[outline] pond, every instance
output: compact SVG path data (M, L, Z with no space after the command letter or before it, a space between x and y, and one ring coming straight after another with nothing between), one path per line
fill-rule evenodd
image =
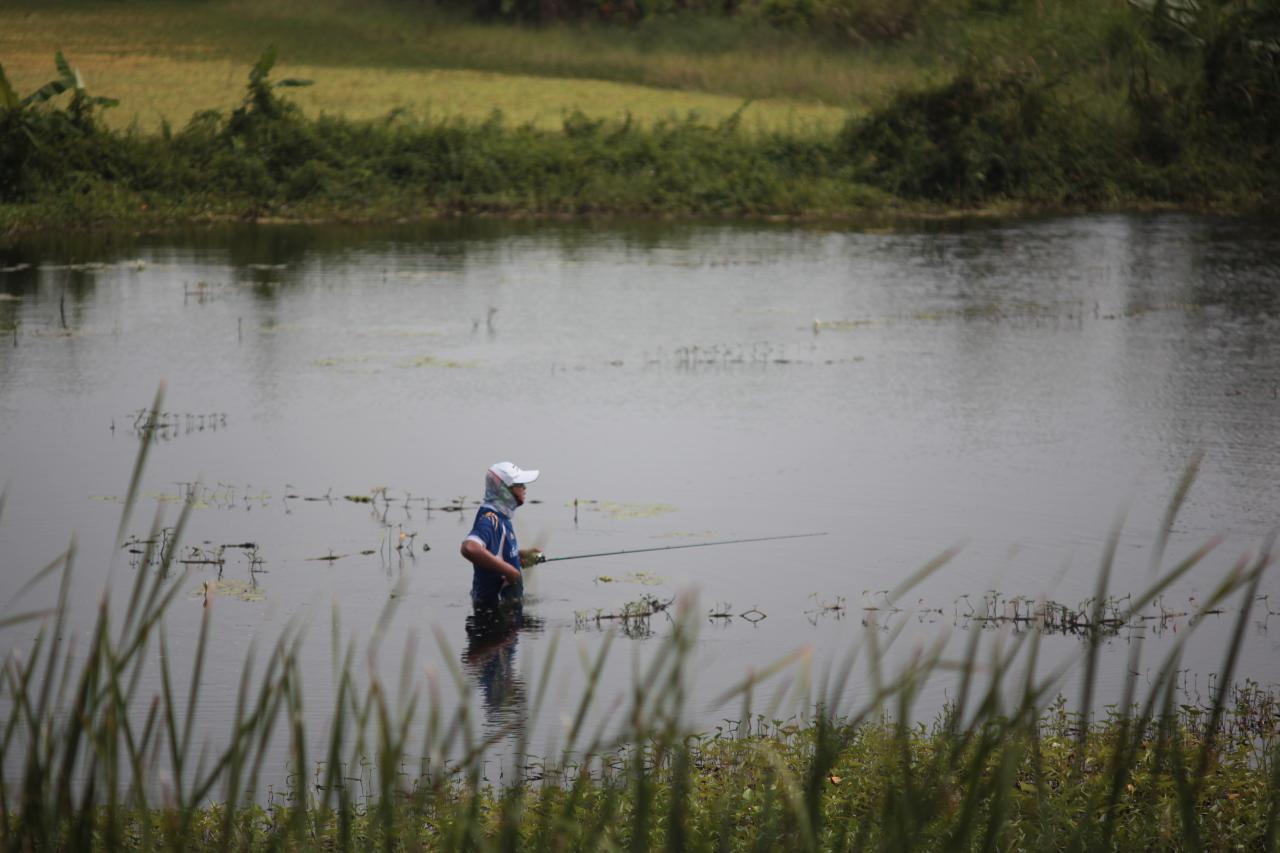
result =
M321 728L332 705L332 635L364 645L382 631L375 662L394 682L406 660L412 681L457 668L466 694L446 676L440 702L472 702L486 732L520 731L541 672L552 684L533 743L553 742L585 685L584 664L616 633L598 692L625 696L645 658L670 630L669 609L646 619L609 619L638 604L689 598L698 626L686 715L692 727L709 730L743 711L716 698L771 662L807 648L813 680L866 639L869 623L901 628L890 662L939 637L960 650L974 630L996 639L1027 626L975 617L1027 612L1041 598L1088 610L1112 532L1122 520L1108 595L1120 600L1147 589L1165 512L1187 467L1202 453L1199 473L1171 530L1162 572L1217 536L1224 540L1143 615L1107 639L1096 701L1116 702L1135 635L1146 637L1141 666L1148 672L1233 564L1263 547L1280 518L1280 229L1271 222L1183 215L1104 215L997 222L953 222L885 233L783 225L445 223L416 226L229 226L145 235L57 235L0 249L0 469L4 615L50 605L57 580L20 587L77 536L70 629L87 635L104 585L123 607L141 548L113 546L133 465L143 442L149 447L139 503L125 536L136 542L192 506L176 552L187 575L165 623L176 668L190 658L207 582L218 581L199 718L212 730L231 708L244 663L290 626L302 626L310 725ZM524 626L497 639L468 637L470 568L459 555L489 465L504 459L542 472L515 518L521 542L557 557L636 549L665 550L549 563L529 570ZM1273 571L1262 579L1236 677L1280 682L1280 586ZM1242 601L1200 622L1183 658L1184 690L1210 691ZM761 688L761 702L784 716L803 704L804 675L791 666ZM1041 652L1046 666L1080 654L1082 638L1071 630L1046 633ZM914 712L928 720L954 697L954 685L940 679L922 693ZM951 548L948 563L890 605L887 591ZM29 647L37 626L23 622L0 635L8 652ZM850 707L870 688L860 668L845 687ZM158 419L146 412L164 382Z

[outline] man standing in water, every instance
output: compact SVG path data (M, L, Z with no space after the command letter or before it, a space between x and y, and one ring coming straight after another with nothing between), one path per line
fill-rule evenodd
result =
M539 470L523 470L510 462L500 462L487 469L485 483L485 496L470 533L461 546L461 555L473 565L472 602L477 615L484 611L496 611L500 606L518 608L523 597L522 567L541 562L541 553L535 549L519 550L512 520L513 512L525 502L527 484L537 479Z

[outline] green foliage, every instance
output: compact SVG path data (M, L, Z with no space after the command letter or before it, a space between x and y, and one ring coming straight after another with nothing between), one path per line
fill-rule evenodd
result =
M920 30L929 11L930 0L748 0L742 5L741 14L782 30L796 30L816 35L829 40L860 45L897 42L914 35Z
M1165 95L1197 107L1216 137L1225 142L1242 139L1255 144L1273 145L1280 132L1280 2L1267 0L1156 0L1145 15L1146 32L1154 44L1192 63L1198 75L1194 87ZM1150 100L1153 96L1147 79L1149 68L1143 64L1144 82L1136 98Z
M183 130L153 138L99 134L92 139L98 153L85 158L82 169L126 192L149 193L160 199L184 198L194 190L247 206L257 213L284 212L297 203L359 210L372 196L417 212L425 204L438 209L553 212L624 211L749 212L806 211L817 201L837 209L845 203L829 200L835 168L829 143L751 137L738 131L734 118L714 128L691 116L641 131L629 121L611 123L570 114L559 134L506 125L498 113L482 124L453 121L422 123L393 118L380 122L354 122L336 118L307 119L290 103L280 98L268 75L275 55L270 51L253 67L245 100L229 117L207 112L195 116ZM69 176L66 169L32 176L46 198Z
M0 66L0 108L9 111L19 109L21 105L21 101L4 73L3 66Z
M1053 200L1089 200L1098 187L1116 153L1099 147L1097 131L1062 103L1056 87L1034 68L1023 70L969 69L944 85L920 92L902 94L884 109L862 121L851 121L842 132L841 145L850 157L860 158L861 175L886 191L906 197L972 204L994 198Z
M955 8L963 15L1003 14L1024 4L1022 0L976 0L957 6L933 0L452 0L457 5L483 19L538 23L590 20L635 25L670 17L691 23L699 19L737 19L751 27L760 26L782 31L800 32L846 46L896 42L913 37L926 27L935 7Z
M932 0L477 0L473 2L457 1L481 18L543 23L567 20L593 20L636 24L666 17L693 18L737 18L752 24L816 34L822 38L845 43L891 42L913 35L921 25Z
M1216 0L1215 16L1194 5L1175 18L1167 8L1112 14L1070 44L1042 31L1031 38L1025 54L998 61L967 63L961 72L925 89L903 92L869 115L851 119L836 137L814 138L740 131L740 113L713 126L692 115L642 127L571 113L558 132L510 125L497 112L484 122L414 120L397 114L372 122L305 116L282 92L310 81L271 79L277 52L268 49L251 68L243 102L230 113L200 112L183 128L152 136L104 130L94 114L112 101L87 95L77 73L58 55L58 77L24 98L0 78L0 203L22 205L27 214L6 213L5 221L86 224L154 217L297 216L364 219L478 212L584 215L600 212L732 215L856 216L895 200L976 207L997 203L1104 206L1137 202L1254 203L1280 196L1280 85L1276 84L1275 6ZM1014 4L1002 16L1031 14Z
M859 175L882 190L905 197L970 205L1002 198L1031 203L1108 204L1122 199L1176 201L1274 197L1280 176L1280 4L1273 0L1157 0L1150 8L1109 13L1089 37L1058 35L1021 24L1006 37L993 30L996 47L967 43L976 57L951 79L921 90L901 93L882 109L861 120L851 120L841 133L841 149L859 165Z
M288 78L275 82L270 81L269 77L277 59L277 49L272 45L262 55L250 70L246 95L241 106L232 113L228 126L228 133L233 136L246 133L256 124L276 121L297 115L296 106L276 95L276 88L303 87L313 85L311 80Z
M72 174L94 169L95 145L103 134L95 118L96 110L118 105L114 99L88 95L80 73L70 65L60 51L54 56L58 76L21 99L0 68L0 201L14 201L28 199L45 180L61 176L63 187ZM73 94L63 110L46 109L45 105L67 91ZM103 164L109 170L110 162Z
M73 122L84 130L91 125L93 111L98 108L118 106L116 99L88 95L79 71L71 66L59 50L55 55L55 65L60 75L18 102L17 108L40 106L67 91L74 93L66 111ZM3 98L8 109L13 109L12 102L16 96L6 79L3 85Z

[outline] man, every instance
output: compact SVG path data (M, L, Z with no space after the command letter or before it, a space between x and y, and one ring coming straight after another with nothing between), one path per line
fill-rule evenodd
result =
M522 470L511 462L500 462L490 467L486 473L484 498L470 533L461 546L461 555L473 564L472 603L476 611L497 609L499 605L518 606L523 596L522 567L541 562L542 554L535 549L519 550L511 518L515 510L525 502L527 484L537 479L539 470Z

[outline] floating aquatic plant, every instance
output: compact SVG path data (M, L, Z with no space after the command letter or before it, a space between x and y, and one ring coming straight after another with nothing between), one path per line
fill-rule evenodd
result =
M639 571L616 575L601 575L594 578L599 583L629 583L650 586L656 586L665 583L662 577L643 571Z
M215 598L226 598L244 602L260 602L266 599L266 593L260 586L253 582L236 579L223 579L206 580L193 590L190 597L194 599L200 599L208 603Z
M628 503L582 499L576 499L567 505L573 507L576 513L579 507L606 515L615 519L649 518L677 511L677 508L671 505L659 503Z
M663 600L651 595L645 594L638 599L624 603L619 609L607 610L599 608L592 610L575 611L575 623L579 625L594 624L598 626L602 623L616 620L624 623L649 619L653 615L668 610L674 602L674 598Z
M367 364L372 361L372 356L361 355L359 356L333 357L326 357L313 360L312 365L318 367L326 368L333 367L342 367Z
M860 319L856 320L842 319L822 320L815 318L813 321L812 328L815 333L825 330L831 330L846 331L876 325L877 321L868 319Z
M434 356L426 355L413 358L401 362L397 365L402 368L441 368L452 369L471 368L476 366L475 362L463 362L451 359L444 359Z

